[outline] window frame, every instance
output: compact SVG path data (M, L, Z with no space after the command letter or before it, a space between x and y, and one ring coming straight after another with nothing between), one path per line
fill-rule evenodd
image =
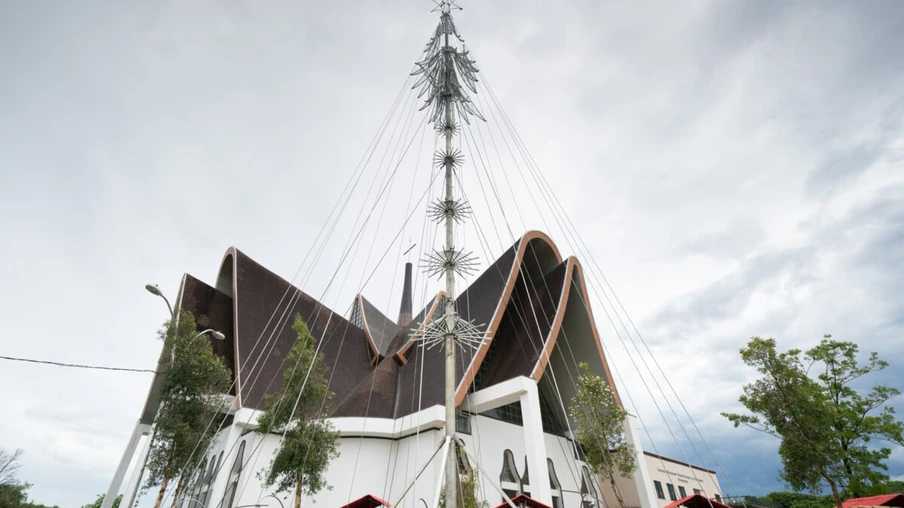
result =
M661 499L665 500L666 499L665 495L665 491L664 491L662 482L658 480L654 480L654 487L656 491L657 495L658 498Z
M666 483L666 487L668 492L669 498L672 501L677 501L678 499L676 491L674 484L668 483Z

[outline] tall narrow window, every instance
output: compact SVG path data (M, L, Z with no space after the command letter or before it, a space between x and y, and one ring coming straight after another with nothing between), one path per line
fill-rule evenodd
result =
M221 451L216 461L216 466L212 469L212 473L209 480L209 488L207 493L207 497L205 501L205 508L210 505L213 498L213 489L219 473L223 466L224 451Z
M558 479L555 471L553 462L551 459L547 458L549 481L552 498L553 508L564 508L562 500L562 494L561 485Z
M680 498L683 498L687 496L686 491L684 486L680 486L679 484L678 489Z
M656 480L655 479L654 484L658 499L665 499L665 496L662 484L660 481Z
M203 483L207 475L207 458L205 458L199 467L196 477L191 487L190 493L188 496L189 499L198 502L200 498L200 494L202 489ZM190 500L188 504L192 504Z
M581 492L582 504L582 508L597 508L601 506L598 490L597 490L593 476L590 472L589 468L583 465L582 469Z
M670 483L666 484L670 500L675 501L677 500L677 498L675 490L674 485Z
M531 490L530 487L530 481L528 465L527 458L525 454L524 467L524 473L521 478L521 493L529 495Z
M222 505L226 508L233 508L235 504L239 481L240 479L243 466L242 462L246 441L242 441L239 447L235 460L231 469L228 481L228 486L224 496L225 503Z
M514 460L513 454L511 450L505 449L503 456L503 461L502 470L500 474L500 485L502 489L509 498L515 498L521 491L521 483ZM504 498L501 502L505 502Z
M206 507L210 496L211 487L218 463L216 454L211 456L207 471L203 478L202 483L200 487L198 501L202 507Z

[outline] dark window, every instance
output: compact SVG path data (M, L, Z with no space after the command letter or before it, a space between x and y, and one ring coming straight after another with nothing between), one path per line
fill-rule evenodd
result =
M209 503L212 497L212 486L217 476L222 460L223 452L221 452L218 459L216 455L211 456L208 472L202 485L202 487L199 502L202 507L206 507Z
M678 488L680 498L683 498L687 496L686 491L684 487L679 485Z
M663 489L662 483L659 481L654 481L654 485L657 495L658 499L665 499L665 495Z
M199 468L192 487L190 495L190 499L196 501L200 501L200 495L207 472L207 460L206 456Z
M557 413L547 401L545 397L541 394L540 398L541 419L543 430L546 433L561 436L566 436L566 429L561 423Z
M678 499L676 495L675 489L673 484L668 483L666 485L668 492L670 500L675 501Z
M552 493L553 508L563 508L561 484L558 479L555 471L553 461L547 457L548 470L550 486Z
M601 506L598 493L594 484L591 473L585 465L582 469L581 490L580 489L582 501L581 508L595 508Z
M700 495L702 494L702 490L698 489L693 489L694 494Z
M491 409L480 414L487 417L499 420L521 426L523 426L523 421L520 402L515 402L510 404Z
M507 489L503 489L503 492L511 499L515 498L518 494L518 492ZM506 499L502 498L502 503L507 503Z
M508 449L504 451L503 468L500 477L500 482L507 482L516 484L520 490L520 483L513 457L513 453Z
M459 411L456 416L456 432L469 435L471 434L471 428L470 423L469 414L461 411Z
M571 441L573 445L573 449L576 460L585 461L586 453L583 447L578 443L574 441Z
M360 312L360 307L357 301L353 307L350 321L359 328L363 328L363 324Z
M243 458L246 441L242 441L240 445L234 462L230 474L227 490L224 496L224 500L226 501L223 506L227 508L234 508L235 501L237 501L236 496L243 466L242 462Z
M721 496L717 493L716 492L715 497L716 501L721 502L722 500Z

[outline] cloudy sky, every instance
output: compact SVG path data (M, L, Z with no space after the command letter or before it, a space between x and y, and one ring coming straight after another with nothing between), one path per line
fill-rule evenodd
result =
M892 361L880 379L903 387L904 312L904 3L897 1L828 2L728 1L644 2L465 0L456 21L490 86L587 246L586 253L530 206L489 217L493 205L474 205L489 241L474 248L486 261L527 228L547 229L566 254L593 256L653 352L641 355L596 312L607 348L657 451L717 468L708 445L729 475L721 478L725 493L759 494L778 489L776 443L732 427L717 413L735 409L742 384L753 377L736 352L751 335L774 336L782 347L808 347L826 333L854 341ZM373 269L364 293L391 315L398 305L399 246L425 242L419 222L403 227L399 242L355 250L352 275L327 286L373 183L381 179L379 154L316 266L293 278L397 95L436 22L429 0L351 2L205 0L141 2L10 1L0 3L0 313L0 355L153 370L160 347L153 332L168 315L163 303L142 289L150 281L173 296L184 271L212 283L225 248L233 245L341 312ZM0 448L25 450L21 474L38 502L75 508L105 490L147 393L151 375L80 370L0 361ZM420 182L429 172L430 142L412 136L423 153L385 197L367 233L378 239L394 234L425 188ZM490 170L514 183L505 191L529 204L531 183L501 156ZM889 463L892 476L904 477L904 452L898 447ZM473 202L481 189L466 166L462 177ZM674 389L644 370L655 357ZM681 403L692 416L706 443L686 418ZM677 424L666 401L682 416Z

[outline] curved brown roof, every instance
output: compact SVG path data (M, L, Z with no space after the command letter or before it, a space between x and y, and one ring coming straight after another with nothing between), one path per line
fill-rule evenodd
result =
M352 314L358 313L354 324L237 250L230 247L223 259L214 288L197 281L189 293L202 296L186 299L185 307L216 306L216 315L222 329L232 331L232 342L223 355L232 360L239 406L262 408L265 395L281 391L284 361L296 338L290 326L296 314L302 314L330 368L330 387L335 393L335 415L345 416L399 417L443 402L444 355L440 349L416 348L417 328L443 312L444 293L439 293L412 321L413 330L400 327L359 294L355 299ZM572 335L567 342L580 341L585 355L596 350L600 360L599 366L614 387L591 310L581 265L575 257L563 260L553 241L540 231L527 232L473 281L456 299L456 312L484 330L486 339L478 349L458 350L456 371L458 404L472 389L479 389L522 375L539 381L548 367L560 336Z

